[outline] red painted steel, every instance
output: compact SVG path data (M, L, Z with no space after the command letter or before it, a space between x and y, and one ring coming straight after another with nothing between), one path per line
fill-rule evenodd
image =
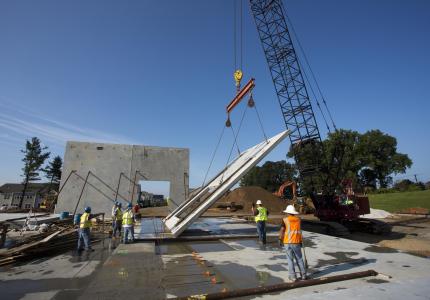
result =
M235 97L226 108L228 114L229 113L230 113L233 108L252 90L255 86L255 80L253 77L237 94Z

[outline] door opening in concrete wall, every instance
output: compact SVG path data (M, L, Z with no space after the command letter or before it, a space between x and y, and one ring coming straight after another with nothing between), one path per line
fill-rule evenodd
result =
M143 180L139 181L140 187L140 191L141 190L138 203L142 207L150 207L167 206L170 194L170 181L151 181Z

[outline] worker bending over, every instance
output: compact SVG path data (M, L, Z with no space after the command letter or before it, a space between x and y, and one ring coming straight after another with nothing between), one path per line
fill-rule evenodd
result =
M114 212L113 223L114 221L113 236L114 237L116 237L116 233L118 232L118 237L122 236L121 235L122 219L123 218L122 205L121 203L118 203L116 208Z
M279 237L280 245L283 246L286 252L288 266L289 276L289 281L296 281L297 279L294 264L294 259L296 259L301 275L301 279L307 279L306 271L305 266L302 255L302 242L301 221L296 210L293 205L288 205L286 209L283 212L287 214L287 217L283 218L281 229Z
M266 243L266 223L269 212L266 208L262 206L262 202L261 200L257 200L256 204L257 206L255 210L254 208L254 204L252 204L252 211L255 217L255 220L257 229L257 233L259 238L259 242L263 244L264 246Z
M83 250L82 243L83 241L85 248L85 250L90 251L95 251L91 248L91 244L90 229L92 227L91 218L93 217L91 214L91 207L86 207L84 211L85 211L80 218L79 235L77 249L79 253Z
M123 241L125 245L126 244L128 243L128 236L130 233L131 241L132 242L134 242L134 217L132 207L133 207L131 203L129 203L126 210L123 214L122 219L122 225L124 229L124 237Z

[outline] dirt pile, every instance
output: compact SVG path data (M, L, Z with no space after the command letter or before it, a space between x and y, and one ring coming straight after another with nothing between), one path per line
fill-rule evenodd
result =
M263 202L263 206L267 208L271 214L280 214L287 207L287 202L275 196L261 187L253 186L248 187L244 187L238 188L228 193L221 198L212 206L213 208L217 207L217 203L234 202L238 205L243 205L243 212L251 212L252 203L254 203L258 200L261 200Z

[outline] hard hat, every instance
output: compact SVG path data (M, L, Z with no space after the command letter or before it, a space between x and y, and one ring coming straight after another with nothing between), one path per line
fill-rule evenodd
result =
M262 201L261 200L257 200L256 204L258 205L262 205Z
M120 209L122 207L122 203L118 203L117 205Z
M286 209L282 212L289 214L293 214L294 215L299 214L296 210L294 206L292 205L288 205Z
M116 206L120 205L119 201L116 201L115 204Z
M132 208L132 203L130 202L127 207L130 208Z
M89 207L85 207L84 211L87 213L90 213L91 211L91 207L87 206Z

